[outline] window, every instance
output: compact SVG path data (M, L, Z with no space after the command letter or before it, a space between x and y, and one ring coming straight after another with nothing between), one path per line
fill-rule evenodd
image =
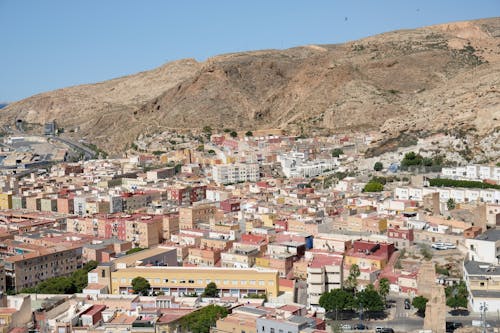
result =
M259 286L264 286L265 284L266 283L262 280L259 280Z
M164 283L168 283L169 280L168 279L164 279Z
M274 281L270 280L268 282L269 287L270 286L274 286Z
M257 284L256 283L256 281L254 280L250 280L250 284L253 285Z
M224 282L222 283L226 284L224 285L229 284L229 280L224 280Z

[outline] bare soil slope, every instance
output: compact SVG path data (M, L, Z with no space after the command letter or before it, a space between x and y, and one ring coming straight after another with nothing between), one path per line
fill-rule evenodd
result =
M479 140L500 130L500 17L475 21L461 22L387 33L339 45L314 45L282 50L269 50L221 55L200 63L191 59L172 62L154 70L95 84L77 86L37 95L9 105L0 111L0 124L12 124L18 118L35 124L54 119L67 130L78 129L76 136L84 137L111 152L119 152L140 133L160 131L166 128L200 128L207 125L217 128L253 129L262 128L283 128L296 133L330 133L334 131L376 130L381 132L381 146L404 133L422 135L444 131L461 131L473 133Z

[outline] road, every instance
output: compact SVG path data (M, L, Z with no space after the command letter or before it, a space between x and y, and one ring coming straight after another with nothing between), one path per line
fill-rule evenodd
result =
M88 147L85 146L79 143L72 140L66 139L60 137L52 136L51 138L52 140L59 141L78 150L83 151L86 160L87 159L91 159L96 157L96 152Z

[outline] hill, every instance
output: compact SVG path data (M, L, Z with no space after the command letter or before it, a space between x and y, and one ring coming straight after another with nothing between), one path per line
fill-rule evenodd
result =
M150 133L170 129L200 128L207 125L217 128L253 129L264 128L283 128L293 133L324 134L341 131L377 131L379 147L370 152L377 154L398 145L403 136L423 136L444 132L470 137L477 144L472 148L482 150L485 142L499 145L500 113L500 17L473 21L460 22L386 33L339 45L312 45L282 50L267 50L220 55L201 62L190 59L175 61L153 70L103 82L66 88L33 96L9 105L1 111L0 124L13 124L17 118L36 125L55 119L68 135L86 139L111 152L119 152L141 133Z

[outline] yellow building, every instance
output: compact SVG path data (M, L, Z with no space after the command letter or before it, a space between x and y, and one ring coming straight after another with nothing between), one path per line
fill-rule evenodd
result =
M144 277L150 283L152 291L165 293L165 295L177 296L194 293L201 294L209 282L214 282L220 291L220 296L230 296L243 297L249 294L265 294L269 297L277 297L279 289L277 270L249 268L250 269L234 269L211 267L182 267L160 266L140 266L114 270L109 266L100 266L95 270L89 273L89 281L110 285L111 294L127 294L132 293L132 279L139 276Z
M12 209L12 194L2 193L0 193L0 210Z
M267 256L263 257L257 257L255 262L255 266L260 267L265 267L265 268L269 267L270 263L269 257Z

